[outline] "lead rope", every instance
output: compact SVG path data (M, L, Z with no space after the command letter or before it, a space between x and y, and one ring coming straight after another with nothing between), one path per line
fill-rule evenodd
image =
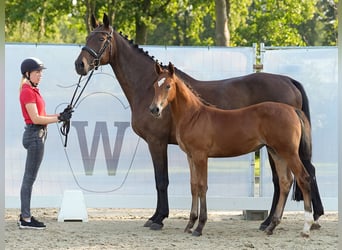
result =
M68 104L67 108L73 109L76 105L85 89L91 78L93 74L95 69L93 69L90 74L86 82L81 91L77 97L77 98L74 103L74 101L77 92L80 87L80 84L82 77L81 75L75 89L71 100L69 106ZM70 120L66 121L63 121L63 123L61 127L60 126L60 131L63 136L65 136L64 148L65 147L67 147L68 135L70 128Z

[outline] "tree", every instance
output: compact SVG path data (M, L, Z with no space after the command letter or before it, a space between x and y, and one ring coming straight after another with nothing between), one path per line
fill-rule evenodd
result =
M337 6L338 0L330 0L328 1L318 1L316 6L317 8L312 19L309 20L300 24L298 28L300 34L305 42L307 46L315 46L320 45L326 46L337 45Z
M32 42L36 43L49 42L63 42L62 37L61 28L69 24L72 21L68 18L68 14L71 13L72 6L70 4L69 0L58 0L50 1L30 0L32 1L19 0L9 1L7 0L5 7L5 30L6 42L12 41L17 42Z
M250 46L254 43L264 42L268 46L336 45L337 37L337 13L336 6L337 0L237 0L217 0L213 1L201 0L161 0L157 1L149 0L79 0L75 1L67 0L51 0L47 1L33 0L6 0L5 11L5 36L6 42L61 43L84 43L87 33L91 31L89 20L91 14L95 14L98 19L102 19L103 13L107 13L112 24L139 44L176 45L235 46Z
M216 20L215 31L216 37L215 41L217 46L229 46L230 38L228 26L228 22L227 9L229 5L229 0L219 0L215 0L215 8Z
M182 46L189 45L214 45L215 30L214 15L214 1L199 0L195 1L187 0L181 1L172 1L165 10L166 12L162 17L155 20L158 25L156 29L152 32L149 31L149 35L148 42L151 44L174 45Z
M309 20L312 19L316 10L316 4L317 0L304 0L300 1L294 0L281 1L277 0L260 0L256 1L253 1L249 8L249 12L246 23L235 30L238 34L235 38L237 44L244 45L250 45L256 42L263 42L268 46L305 46L306 44L299 32L299 26Z

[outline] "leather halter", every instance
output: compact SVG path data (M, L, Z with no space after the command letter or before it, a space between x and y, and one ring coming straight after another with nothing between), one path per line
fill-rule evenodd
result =
M103 45L101 49L97 52L91 48L86 46L85 46L81 49L84 50L88 52L94 59L92 64L94 65L96 71L100 65L100 60L105 50L107 49L107 48L109 44L110 49L111 50L111 40L113 32L113 29L111 29L111 32L103 31L93 31L90 33L102 33L106 34L106 40ZM110 50L110 53L112 52Z

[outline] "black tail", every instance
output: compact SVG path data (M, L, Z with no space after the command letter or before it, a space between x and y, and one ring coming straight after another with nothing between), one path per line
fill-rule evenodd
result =
M312 152L312 148L309 152L308 150L303 148L304 145L301 140L299 151L300 158L306 169L309 172L310 176L315 176L315 170L312 166L311 162ZM291 81L300 92L302 97L302 110L304 113L311 126L311 119L309 105L309 101L306 93L301 83L293 79L291 79ZM293 192L292 199L298 201L299 201L303 200L303 196L301 191L297 186L296 180L293 185Z
M315 168L311 162L312 154L312 147L311 142L312 144L311 133L311 120L309 106L309 101L305 91L302 85L298 81L291 79L292 82L297 88L301 93L302 97L302 109L303 113L301 112L296 112L300 118L304 123L304 126L302 130L302 136L299 148L299 155L302 162L305 168L309 174L311 178L311 194L314 213L314 220L317 220L320 216L324 214L324 209L322 204L320 195L316 180ZM293 200L299 201L303 200L303 196L301 190L297 187L297 183L294 181L293 190ZM306 117L301 117L304 112ZM307 120L307 125L305 125L305 120Z
M302 110L306 116L311 126L311 119L309 105L309 101L306 93L304 89L304 88L301 83L293 79L290 79L292 83L293 83L300 92L302 97Z

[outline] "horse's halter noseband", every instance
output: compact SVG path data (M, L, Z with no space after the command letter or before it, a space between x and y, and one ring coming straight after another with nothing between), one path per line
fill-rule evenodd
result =
M100 65L100 60L105 50L106 50L109 44L110 50L111 50L111 40L113 32L113 30L112 28L110 32L102 31L93 31L90 33L102 33L106 34L106 40L103 45L101 49L97 52L91 48L85 46L81 49L87 51L94 59L92 64L94 67L96 71ZM111 51L110 52L111 55Z

